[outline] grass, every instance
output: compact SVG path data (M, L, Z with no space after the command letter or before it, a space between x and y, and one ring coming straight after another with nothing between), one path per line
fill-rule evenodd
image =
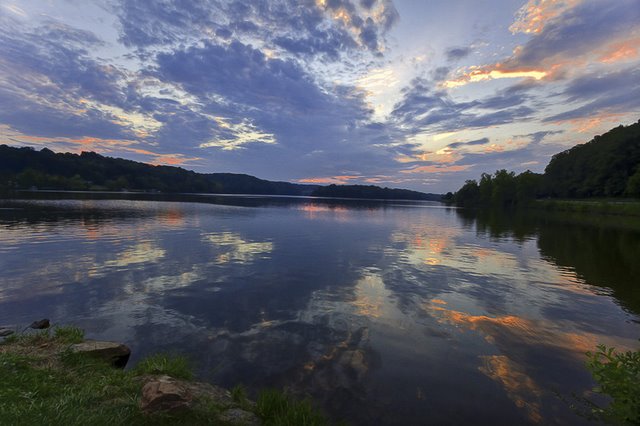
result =
M142 360L138 364L133 370L133 373L139 375L168 375L175 378L187 380L193 379L193 373L186 357L178 355L170 356L163 354L156 354Z
M195 400L191 409L174 414L155 414L147 415L141 412L139 404L143 375L169 375L178 379L189 380L194 377L185 356L154 355L142 361L132 369L126 371L114 368L105 362L74 353L69 350L70 344L77 343L84 338L83 330L73 327L56 327L52 330L10 336L0 343L0 375L2 382L0 389L0 423L10 425L110 425L212 425L221 424L216 417L224 408L210 399ZM238 386L231 391L233 399L244 409L255 412L266 425L288 426L323 425L327 423L308 401L296 401L278 391L265 391L260 394L257 405L247 400L245 388Z
M71 344L83 342L84 338L84 331L78 327L70 326L63 326L61 327L54 327L54 335L55 339L62 342Z
M314 408L309 400L298 401L277 390L265 390L260 393L257 402L257 413L265 422L265 426L319 426L328 424L322 415Z

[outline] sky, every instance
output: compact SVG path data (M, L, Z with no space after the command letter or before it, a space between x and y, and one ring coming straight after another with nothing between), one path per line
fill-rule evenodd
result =
M370 184L432 192L456 191L466 180L501 169L542 172L552 155L621 124L628 125L640 120L640 0L252 0L104 0L0 0L0 144L49 148L60 153L88 151L155 164L174 165L204 173L219 172L247 173L264 179L303 183Z

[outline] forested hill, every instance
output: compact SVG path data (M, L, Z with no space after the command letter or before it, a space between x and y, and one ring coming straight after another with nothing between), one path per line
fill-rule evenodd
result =
M40 189L83 190L120 190L124 189L166 192L215 193L223 193L238 194L242 193L284 195L310 195L318 186L269 181L243 174L221 173L203 174L171 166L156 166L123 159L106 157L92 152L84 152L80 155L68 153L55 153L47 148L37 151L31 148L15 148L0 144L0 184L10 188L27 189L33 187Z
M372 199L392 199L440 201L443 195L437 194L425 193L403 189L382 188L377 186L369 185L335 185L331 185L317 188L311 195L323 197L357 198Z
M605 198L628 197L640 198L640 121L632 125L617 127L600 136L595 137L587 143L575 146L552 157L543 174L538 174L527 171L518 175L501 169L492 175L484 173L478 181L470 180L454 194L447 194L446 200L462 206L512 206L525 203L537 198Z
M612 197L631 196L640 197L640 121L627 127L621 126L617 127L602 135L596 137L587 143L575 146L554 156L545 170L545 180L548 184L547 190L548 196L565 198Z
M18 148L0 145L0 192L17 189L84 190L106 190L110 191L129 190L153 191L175 193L206 193L295 195L299 196L310 195L333 197L397 199L423 200L428 199L440 199L441 195L425 194L414 191L384 188L373 186L332 186L325 188L320 186L268 181L244 174L220 173L203 174L172 166L156 166L124 159L107 157L91 152L84 152L79 155L68 153L55 153L47 148L37 151L31 148Z

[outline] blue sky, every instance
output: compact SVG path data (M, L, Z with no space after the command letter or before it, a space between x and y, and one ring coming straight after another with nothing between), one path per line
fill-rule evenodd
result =
M459 0L278 0L238 1L200 0L17 1L3 0L0 4L0 143L73 152L89 151L158 164L177 165L200 172L231 172L251 174L266 179L314 183L373 184L435 192L454 191L466 180L497 169L542 171L552 155L620 124L630 124L640 119L640 0Z

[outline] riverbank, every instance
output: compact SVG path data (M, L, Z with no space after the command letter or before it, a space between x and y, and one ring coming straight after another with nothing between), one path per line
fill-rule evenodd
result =
M54 329L7 336L0 343L0 376L4 382L0 389L0 408L3 423L15 425L27 424L104 425L171 425L175 424L206 425L322 425L327 423L308 401L295 401L281 392L273 390L262 391L255 402L249 400L240 386L231 390L193 381L193 375L185 358L158 355L145 359L130 369L115 368L111 359L75 350L85 340L83 331L74 327L55 327Z

